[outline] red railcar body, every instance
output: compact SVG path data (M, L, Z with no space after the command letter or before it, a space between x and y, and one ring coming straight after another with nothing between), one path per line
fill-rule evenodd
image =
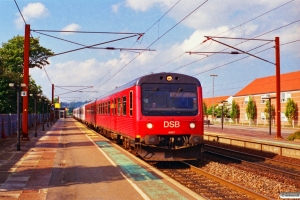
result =
M158 73L144 76L137 79L113 91L105 96L99 98L85 105L85 114L83 122L94 128L100 133L107 137L115 139L126 148L134 148L136 153L147 160L165 161L198 159L203 141L203 133L204 129L203 122L202 97L202 88L200 82L196 78L182 74L172 73ZM81 118L75 114L74 118Z

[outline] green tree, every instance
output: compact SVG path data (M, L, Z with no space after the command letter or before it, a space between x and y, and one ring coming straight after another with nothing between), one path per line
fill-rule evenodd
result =
M270 110L269 108L270 106L270 101L268 100L267 99L266 104L264 111L266 118L268 121L269 123L269 119L270 115L269 117ZM274 117L275 112L275 108L273 104L271 106L271 119L275 118Z
M255 118L256 114L256 105L252 97L250 96L249 95L249 99L246 109L247 116L249 120L250 124L252 123Z
M236 100L233 100L232 103L230 113L230 117L233 121L233 122L237 123L237 118L238 118L240 113L238 104L234 101Z
M219 106L219 105L215 108L214 112L217 117L221 118L222 114L222 106ZM223 109L223 116L225 119L228 115L229 117L229 110L226 104L224 104Z
M208 112L207 105L205 101L203 101L203 114L206 118L208 116Z
M296 118L297 114L297 105L290 97L287 101L285 115L288 118L288 122L292 125L294 126L293 121Z
M18 85L23 80L20 77L23 71L24 37L22 36L16 36L11 39L6 43L2 43L2 47L0 49L0 113L16 113L16 107L17 95L14 89L9 88L9 83L14 83ZM30 38L30 59L29 68L37 67L41 68L49 63L47 60L49 56L53 55L52 51L41 46L40 46L38 38ZM29 89L29 93L36 88L40 89L30 77Z

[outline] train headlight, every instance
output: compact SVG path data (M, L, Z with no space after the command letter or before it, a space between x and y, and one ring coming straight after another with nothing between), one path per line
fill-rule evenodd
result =
M151 123L147 123L147 127L148 129L152 129L153 128L153 124Z
M190 123L190 128L193 129L196 127L195 123Z

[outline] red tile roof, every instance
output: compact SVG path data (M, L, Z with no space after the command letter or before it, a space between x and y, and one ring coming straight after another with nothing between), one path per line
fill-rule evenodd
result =
M233 96L245 96L255 94L261 94L272 93L276 92L276 76L267 76L269 77L265 77L256 79L241 90L236 94ZM297 72L293 72L280 75L281 91L291 91L300 90L300 71L295 71Z
M209 98L204 98L203 100L206 104L208 109L212 104L212 100L214 103L214 105L216 105L223 101L227 100L230 96L217 96L219 97Z

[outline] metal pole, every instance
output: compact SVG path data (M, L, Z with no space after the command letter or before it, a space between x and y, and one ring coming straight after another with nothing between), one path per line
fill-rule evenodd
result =
M49 114L48 107L49 109L49 104L48 103L46 104L47 108L47 127L49 127Z
M42 102L42 113L43 111L42 118L43 123L42 121L43 125L42 127L43 129L41 130L45 131L44 124L44 102Z
M269 100L269 135L271 135L271 97Z
M222 126L222 131L223 129L223 106L222 104L221 116Z
M209 75L213 77L213 90L212 103L212 122L214 122L214 77L219 76L215 74L213 74Z
M18 137L17 144L17 151L20 151L20 87L21 89L20 85L20 81L19 80L19 85L17 89L17 114L18 118L17 123L17 139Z
M35 120L35 137L37 137L37 106L36 103L37 105L36 99L37 101L37 97L35 94L34 99L34 106Z
M26 85L26 87L22 90L26 91L27 95L23 97L23 110L22 114L23 116L22 123L23 135L22 139L25 140L30 140L28 136L28 100L29 82L29 65L30 47L30 26L29 24L25 24L25 28L24 47L24 59L23 72L24 74L23 81Z
M276 115L277 129L277 133L275 138L279 138L278 139L282 138L281 133L281 108L280 101L281 97L280 92L280 50L279 37L275 37L275 45L276 63L276 99L276 111L277 109Z

